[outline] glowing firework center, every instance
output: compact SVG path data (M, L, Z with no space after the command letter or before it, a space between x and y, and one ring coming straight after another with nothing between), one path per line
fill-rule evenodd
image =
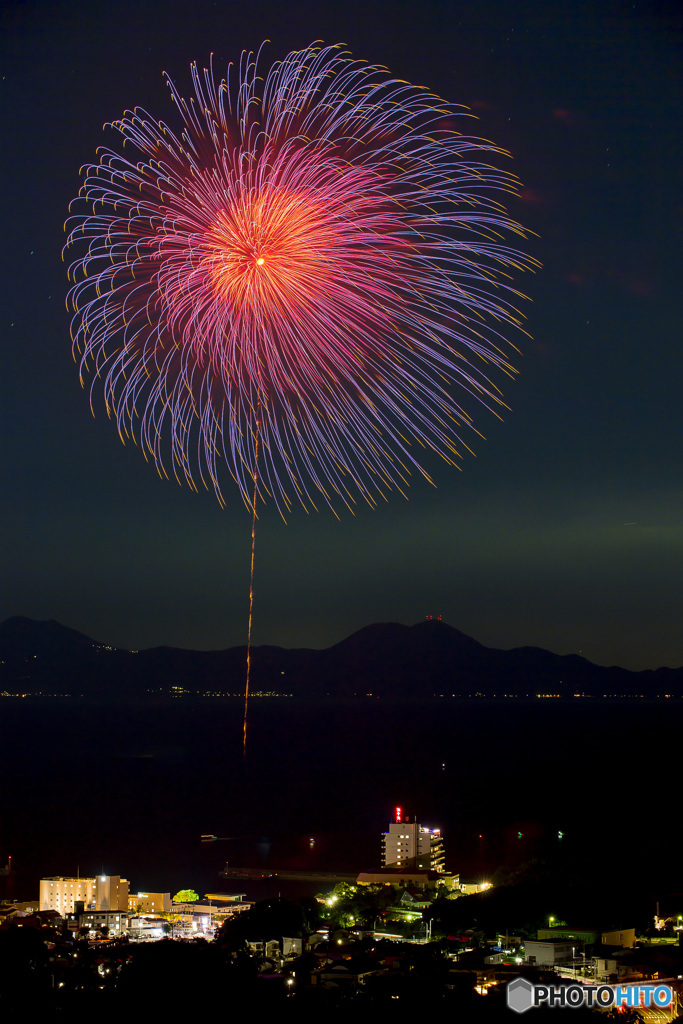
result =
M206 245L209 277L219 299L228 303L237 318L247 317L271 321L307 307L314 299L324 274L326 254L329 244L321 211L303 197L275 188L271 194L261 196L250 202L237 203L218 214L216 226L208 233Z

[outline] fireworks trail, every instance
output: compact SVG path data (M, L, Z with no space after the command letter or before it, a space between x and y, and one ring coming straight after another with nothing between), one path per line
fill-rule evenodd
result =
M101 149L98 162L84 167L82 187L67 222L67 250L76 254L70 268L73 348L94 409L98 389L123 441L134 440L162 474L209 488L224 502L224 466L253 514L250 625L253 602L253 545L257 505L272 500L284 516L296 505L353 508L360 498L374 505L394 488L404 492L413 473L423 473L422 452L434 451L454 465L468 446L464 436L474 429L469 406L501 407L502 395L491 378L513 374L506 332L522 326L512 276L536 262L505 242L508 235L525 236L499 199L517 192L517 180L488 162L502 153L494 144L466 134L467 112L350 56L343 48L313 44L258 74L260 55L245 54L220 82L210 69L191 68L195 96L186 101L169 81L180 133L136 107L110 126L123 138L123 150Z
M249 604L246 665L246 671L243 718L243 756L246 760L247 744L248 706L250 688L251 664L251 641L253 614L255 543L257 512L258 478L258 462L260 435L260 404L257 411L254 465L254 482L252 520Z

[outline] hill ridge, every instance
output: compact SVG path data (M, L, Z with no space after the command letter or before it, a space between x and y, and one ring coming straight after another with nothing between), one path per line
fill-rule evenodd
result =
M559 655L539 647L525 646L505 650L488 647L442 620L426 619L412 625L391 622L367 624L328 648L286 648L270 644L252 647L252 689L313 699L323 696L354 698L368 695L406 700L448 696L466 697L605 696L658 697L666 693L683 697L683 669L661 669L636 672L621 668L597 666L578 654ZM17 615L0 623L0 689L6 693L78 694L97 698L138 699L150 695L182 691L192 694L239 694L244 686L245 644L208 652L165 645L133 652L98 642L52 619L40 621Z

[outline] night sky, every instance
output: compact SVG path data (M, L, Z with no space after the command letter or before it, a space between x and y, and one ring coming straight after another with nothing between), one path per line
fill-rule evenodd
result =
M220 69L267 38L273 60L314 40L347 43L353 54L478 113L476 133L510 150L525 192L510 210L534 233L526 248L544 267L516 282L534 302L524 304L533 341L520 336L519 377L504 388L510 407L502 423L482 409L476 423L484 435L459 472L438 459L425 462L438 487L415 478L407 503L397 491L379 508L359 507L356 515L294 511L285 525L272 506L261 514L257 532L254 643L325 647L372 621L416 622L432 613L488 645L505 648L530 644L632 668L683 665L683 494L681 298L681 26L675 2L424 0L306 3L109 0L4 3L0 27L3 197L2 296L3 581L0 614L53 618L107 643L135 649L159 644L216 649L246 642L251 522L236 489L226 484L227 510L208 491L197 494L161 479L133 445L123 448L100 402L93 420L71 353L65 264L61 260L67 205L79 190L79 166L93 160L98 145L116 143L101 127L135 105L175 123L163 70L187 96L190 62L213 59Z

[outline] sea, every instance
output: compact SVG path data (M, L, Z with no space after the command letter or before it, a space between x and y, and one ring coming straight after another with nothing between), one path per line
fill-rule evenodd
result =
M446 698L410 704L374 698L310 703L284 697L252 697L249 706L246 758L243 749L243 707L239 699L182 697L125 705L65 698L0 698L0 868L11 856L11 871L0 876L0 899L35 899L41 876L117 874L129 879L131 891L242 893L247 899L312 894L324 887L317 881L293 883L277 876L278 869L304 873L370 870L380 865L381 835L397 812L443 833L447 868L466 881L485 881L502 868L511 869L562 848L623 884L648 884L653 891L681 890L678 832L683 701L573 699L499 700ZM247 868L261 878L224 877L224 867Z

